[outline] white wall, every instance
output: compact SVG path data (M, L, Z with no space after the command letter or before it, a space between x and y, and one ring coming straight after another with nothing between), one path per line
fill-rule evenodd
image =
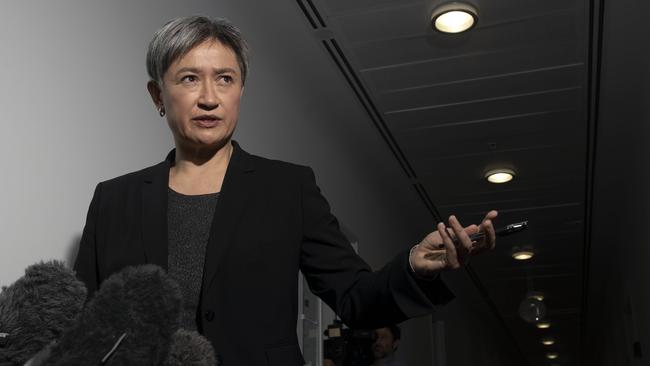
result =
M238 24L252 47L251 72L246 86L236 138L248 152L313 166L322 189L340 220L359 237L362 255L376 269L398 251L411 246L435 226L394 159L338 72L311 33L294 1L130 1L0 1L0 114L0 155L3 161L0 183L0 285L7 285L19 277L26 266L44 258L72 261L95 183L161 161L173 145L164 120L159 118L146 92L145 51L151 34L167 20L180 15L199 14L223 16ZM429 318L406 322L400 354L412 365L431 365Z
M0 283L6 284L18 277L25 266L41 259L69 259L84 223L85 215L94 186L97 182L160 160L171 143L165 125L157 118L147 99L143 58L148 36L160 21L144 17L141 23L136 15L111 2L59 1L0 2L1 88L2 118L0 124L0 154L4 160L1 184L2 204L0 208L0 240L3 256L0 272Z

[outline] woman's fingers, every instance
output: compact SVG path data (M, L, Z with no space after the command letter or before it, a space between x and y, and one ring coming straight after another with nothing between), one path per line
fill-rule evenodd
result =
M482 221L489 220L493 220L498 216L498 212L496 210L492 210L488 212L484 218L484 220Z
M449 223L453 231L458 243L457 251L460 262L464 262L464 259L467 258L471 250L472 242L467 233L456 217L453 215L449 217Z
M493 225L493 221L498 215L497 211L493 210L488 212L483 220L481 224L481 231L485 233L484 246L485 249L494 249L496 242L496 235L495 230Z
M486 233L486 237L487 243L486 248L493 249L495 248L496 242L496 235L494 227L491 220L485 220L482 224L483 231Z
M437 269L452 268L458 268L467 261L470 255L479 253L485 250L494 248L496 240L496 235L492 221L497 215L497 211L490 211L485 217L480 225L471 225L467 227L463 227L457 218L453 215L449 217L449 224L448 228L443 222L437 224L437 231L431 233L420 243L423 249L426 249L426 253L419 255L431 261L425 266L430 268L441 266ZM473 242L470 236L482 232L485 234L483 238Z
M437 225L438 232L442 239L446 250L446 261L448 265L452 268L456 268L460 267L460 264L458 258L456 249L454 245L453 241L447 231L445 226L442 222Z

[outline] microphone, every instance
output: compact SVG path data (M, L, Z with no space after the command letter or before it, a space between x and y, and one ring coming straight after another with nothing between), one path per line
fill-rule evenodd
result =
M173 335L179 327L181 303L180 289L174 280L167 276L163 269L154 265L142 265L134 267L128 267L112 275L104 281L95 295L86 305L77 322L65 332L57 344L52 347L50 355L42 365L54 366L85 365L159 365L164 362L169 353Z
M34 264L27 268L24 276L0 292L0 366L87 365L129 365L196 366L221 366L221 359L215 353L210 342L197 332L179 329L181 295L177 284L159 267L152 265L129 267L109 277L84 308L87 291L83 283L61 261Z
M180 329L173 335L169 356L162 366L221 366L221 359L216 355L210 342L204 337L197 332Z
M87 292L83 283L76 278L73 271L66 268L63 262L57 261L35 263L27 268L23 276L9 286L4 288L0 294L0 365L22 365L49 344L59 338L66 328L72 325L83 307Z

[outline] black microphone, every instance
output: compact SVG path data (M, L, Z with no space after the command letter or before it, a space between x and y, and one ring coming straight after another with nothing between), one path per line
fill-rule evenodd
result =
M159 267L152 265L129 267L109 277L84 309L86 288L62 262L53 261L33 265L27 268L24 276L0 293L0 366L87 365L132 365L193 366L220 366L221 362L209 341L197 332L179 329L181 295L177 284Z
M221 366L221 360L219 356L215 354L214 350L211 344L205 337L201 336L198 332L179 329L174 335L172 339L172 343L168 357L162 366Z
M34 264L28 267L23 276L9 286L4 288L0 294L0 365L22 365L49 344L59 338L66 328L72 325L83 307L87 292L83 283L76 278L73 271L69 269L60 261L51 261Z
M135 267L128 267L112 275L104 281L99 289L88 303L76 323L65 332L57 344L52 348L51 353L43 365L58 365L62 366L79 365L161 365L169 354L173 334L179 329L181 302L181 294L178 285L160 267L153 265L143 265Z

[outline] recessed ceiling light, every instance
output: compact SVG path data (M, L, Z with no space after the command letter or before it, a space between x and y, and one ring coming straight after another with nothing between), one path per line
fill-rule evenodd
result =
M485 177L489 182L497 184L501 183L505 183L510 181L514 178L515 174L514 170L508 169L496 169L488 171L486 174L485 172Z
M549 359L554 359L558 358L558 354L554 352L550 352L546 354L546 357Z
M528 260L532 258L535 254L532 249L528 248L525 248L521 249L517 247L515 247L514 249L513 247L512 257L516 260Z
M550 322L546 321L544 321L536 323L537 328L544 329L550 328L551 325Z
M468 30L474 26L478 20L478 13L476 8L469 4L461 2L453 2L441 5L434 9L431 15L431 22L434 29L444 33L460 33Z
M552 345L556 342L555 341L553 338L549 337L542 339L542 344L548 346Z

